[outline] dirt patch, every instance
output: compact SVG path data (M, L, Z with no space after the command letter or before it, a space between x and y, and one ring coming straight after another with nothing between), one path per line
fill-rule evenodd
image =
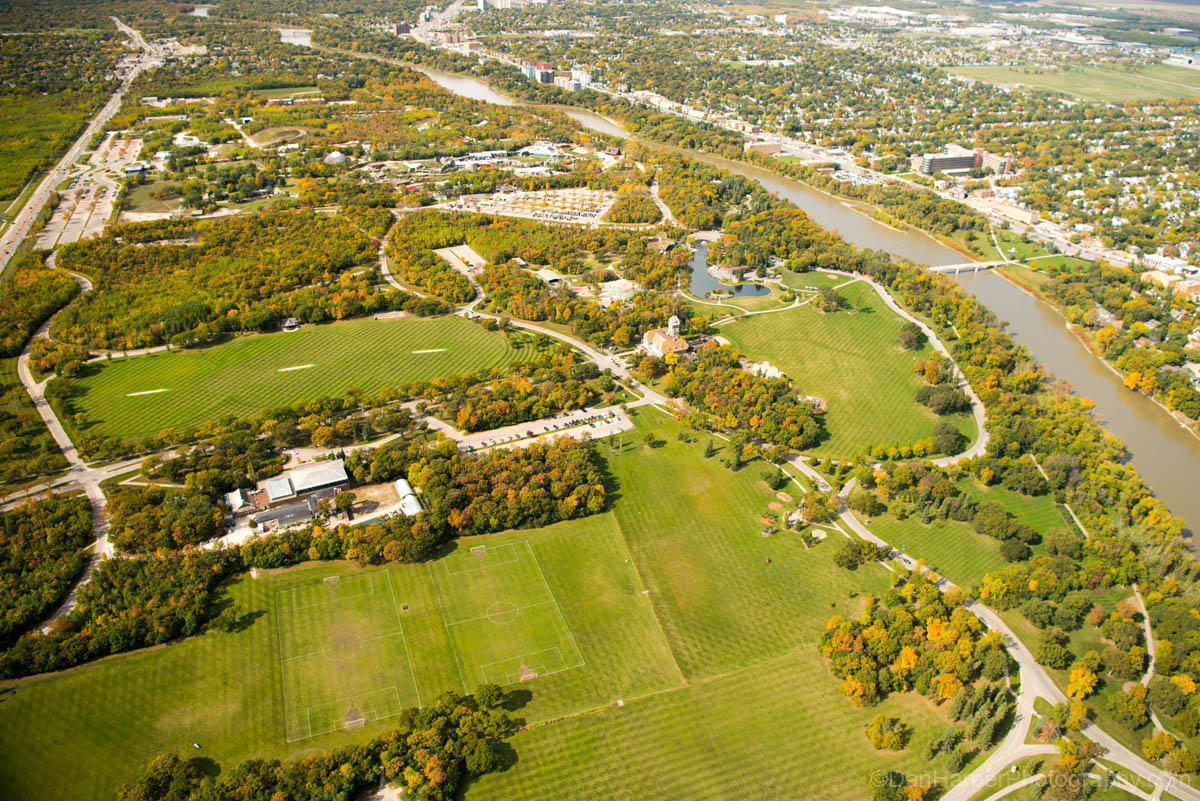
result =
M760 523L764 525L775 525L777 521L773 518L768 516L761 516L760 519Z
M362 642L359 636L350 632L342 632L331 637L327 642L323 652L325 657L333 661L345 661L355 656L361 649Z
M776 498L780 501L784 503L789 503L793 501L793 496L788 493L783 491L776 492Z
M783 506L780 502L770 502L767 507L772 511L778 511L782 510Z
M522 661L519 671L519 680L523 682L537 678L537 673L523 662Z

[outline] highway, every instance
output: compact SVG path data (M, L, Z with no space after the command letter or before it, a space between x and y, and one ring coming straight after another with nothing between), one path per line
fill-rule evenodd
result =
M140 33L113 17L114 22L119 30L131 39L134 46L141 50L141 55L123 79L118 89L52 169L44 176L26 203L16 214L13 223L0 234L0 275L2 275L19 245L30 232L39 212L49 200L51 194L60 183L69 177L76 162L85 151L96 133L101 130L120 108L125 94L136 77L157 58L161 55L156 48L147 43Z

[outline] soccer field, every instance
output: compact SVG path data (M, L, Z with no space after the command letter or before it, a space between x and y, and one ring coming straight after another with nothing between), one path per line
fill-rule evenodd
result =
M475 323L453 316L434 318L358 319L317 326L306 326L295 332L247 336L209 348L161 353L93 365L78 382L78 393L71 398L72 409L84 412L90 425L104 435L130 437L154 435L168 426L182 430L227 415L243 416L263 409L310 398L338 396L355 387L369 392L388 386L502 366L534 357L532 346L513 347L503 333L487 331Z
M381 569L345 575L334 574L275 592L274 611L279 633L279 654L286 735L289 743L385 719L424 702L408 645L404 617L441 615L447 637L423 638L423 661L454 665L463 692L470 692L482 682L508 686L582 666L585 661L528 540L463 549L426 566L429 587L421 587L421 570L397 592L389 570ZM449 686L426 686L426 700Z

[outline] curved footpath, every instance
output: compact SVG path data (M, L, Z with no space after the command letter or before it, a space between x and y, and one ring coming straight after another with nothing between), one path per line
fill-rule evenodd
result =
M976 600L966 604L990 630L999 631L1019 668L1021 680L1014 723L1003 741L986 760L941 797L945 801L966 801L994 781L1007 766L1023 756L1054 752L1052 746L1025 744L1026 733L1033 718L1034 700L1041 697L1053 704L1067 700L1026 647L995 612ZM99 484L106 479L138 467L146 456L102 467L87 467L44 396L49 377L38 383L27 366L32 338L18 362L18 371L40 414L69 463L69 482L79 484L92 502L94 542L92 560L72 591L42 628L46 632L53 620L73 609L78 588L86 583L99 560L113 552L107 538L106 498ZM1200 792L1133 753L1091 722L1081 731L1106 750L1105 758L1155 784L1157 797L1165 790L1185 801L1200 801ZM602 369L608 369L642 397L635 405L651 404L670 414L671 405L667 398L638 381L619 358L606 354L572 336L533 323L510 319L510 325L561 341L581 351ZM873 534L846 508L839 513L843 523L860 537L881 546L910 571L924 571L911 556L894 551L890 544ZM843 273L870 283L891 310L921 327L936 350L949 358L949 352L930 328L901 308L881 286L866 277ZM971 451L948 459L952 461L985 449L987 440L982 404L955 364L956 374L972 401L980 434ZM477 293L470 303L458 310L459 314L481 316L498 320L500 316L471 311L484 297L483 289L466 270L465 264L460 266ZM828 482L799 455L790 462L822 489L828 489ZM395 287L414 292L397 281L390 271L382 243L379 256L382 275ZM936 584L942 592L957 588L943 577ZM49 320L41 326L35 337L47 337Z

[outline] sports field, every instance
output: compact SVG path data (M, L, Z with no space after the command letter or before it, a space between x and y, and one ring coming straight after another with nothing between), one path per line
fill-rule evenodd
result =
M78 383L79 392L71 401L103 435L134 437L153 435L169 426L183 429L226 415L239 416L308 398L340 395L354 387L370 392L386 386L507 365L534 357L533 347L513 347L503 333L485 331L480 325L449 315L440 318L358 319L317 326L304 326L297 331L248 336L208 348L160 353L92 365Z
M190 753L193 741L224 771L250 756L293 756L365 739L386 730L394 707L491 678L513 683L527 702L516 713L534 726L514 739L518 764L467 788L466 798L549 799L589 797L723 799L801 798L862 799L876 767L928 772L942 767L944 756L926 764L920 752L948 724L941 710L916 696L893 697L878 708L856 709L844 699L814 644L829 614L858 615L865 593L881 594L890 583L886 570L872 564L850 574L833 566L838 535L808 550L793 533L762 537L759 518L774 499L757 461L734 473L703 453L705 434L682 441L677 423L654 409L632 410L639 430L598 444L613 469L611 512L550 527L462 540L450 555L426 564L360 568L345 562L316 563L239 578L229 596L247 618L242 631L204 635L17 684L0 706L0 784L22 799L102 799L160 750ZM910 747L897 754L875 752L860 730L878 710L896 714L915 729ZM50 790L43 776L62 776Z
M765 358L785 373L802 393L824 397L828 405L824 417L829 436L812 453L850 457L870 445L912 442L932 435L937 416L916 402L915 395L922 381L911 369L918 357L927 357L933 350L928 344L920 351L903 351L895 341L903 321L885 306L874 290L862 282L844 284L838 292L849 301L851 309L824 315L811 303L789 311L757 315L720 327L720 334L755 362ZM968 413L944 417L956 425L972 442L976 436L975 425Z
M1031 88L1057 92L1097 102L1127 102L1160 99L1180 99L1200 96L1200 71L1160 63L1126 71L1109 70L1096 67L1082 67L1064 71L1033 67L1009 67L991 66L945 67L950 74L1000 85L1020 84Z

